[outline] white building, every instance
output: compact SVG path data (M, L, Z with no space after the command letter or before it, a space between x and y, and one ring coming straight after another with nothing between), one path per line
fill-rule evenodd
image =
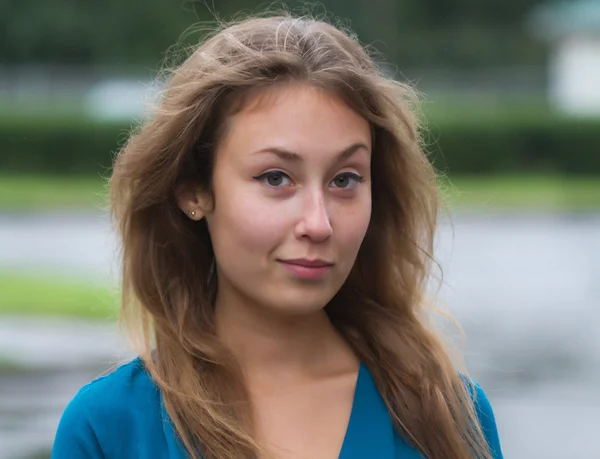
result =
M600 116L600 0L568 0L561 3L544 5L534 10L531 16L531 22L534 33L539 37L550 42L552 49L549 73L549 98L552 105L560 111L575 116Z

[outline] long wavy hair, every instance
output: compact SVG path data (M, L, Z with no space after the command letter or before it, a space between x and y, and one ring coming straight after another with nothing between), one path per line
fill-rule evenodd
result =
M111 211L122 241L122 317L136 342L145 366L160 389L164 404L179 438L191 457L234 459L258 457L262 454L253 434L252 406L240 367L216 336L213 310L217 284L211 242L205 221L196 222L187 218L177 206L173 195L180 184L192 182L210 191L214 153L229 116L240 110L258 93L278 84L297 83L312 85L338 97L370 123L372 134L372 218L349 278L325 308L330 319L371 372L399 435L430 459L491 458L477 417L471 388L454 366L445 344L429 324L425 291L432 272L434 235L440 206L436 173L424 151L419 118L414 112L419 98L413 89L386 76L353 34L322 20L288 14L248 18L220 27L187 55L183 63L169 70L161 99L153 112L134 131L116 158L110 184Z

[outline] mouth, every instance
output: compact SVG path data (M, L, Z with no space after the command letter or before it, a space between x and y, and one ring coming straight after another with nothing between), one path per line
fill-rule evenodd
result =
M290 259L284 260L286 259L280 259L279 262L287 264L308 267L331 267L334 263L326 261L319 259Z
M316 259L312 260L306 259L292 259L290 260L277 260L292 276L300 279L311 280L318 280L326 276L334 265L333 263L323 260Z

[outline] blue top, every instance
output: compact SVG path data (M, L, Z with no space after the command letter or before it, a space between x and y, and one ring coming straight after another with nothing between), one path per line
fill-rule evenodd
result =
M106 376L100 377L82 388L68 405L61 418L54 443L51 459L148 459L152 458L181 459L186 458L185 449L180 445L162 402L161 393L148 374L142 361L139 357ZM420 453L410 446L394 431L389 414L383 401L366 366L361 364L358 377L350 419L339 459L422 459ZM493 452L494 459L502 459L502 455L494 415L490 404L481 387L476 384L476 408L484 433Z

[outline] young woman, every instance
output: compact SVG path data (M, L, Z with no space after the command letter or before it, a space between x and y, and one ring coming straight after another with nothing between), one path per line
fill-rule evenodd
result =
M410 88L383 75L355 38L324 22L289 16L248 19L222 29L202 44L170 75L160 105L131 137L116 160L110 191L112 209L123 243L123 311L131 329L140 339L140 357L82 388L65 410L56 437L52 458L286 458L403 458L461 459L502 457L493 412L481 388L455 369L440 339L426 326L425 289L432 263L432 245L438 210L435 173L421 147L418 122L411 110L415 97Z

